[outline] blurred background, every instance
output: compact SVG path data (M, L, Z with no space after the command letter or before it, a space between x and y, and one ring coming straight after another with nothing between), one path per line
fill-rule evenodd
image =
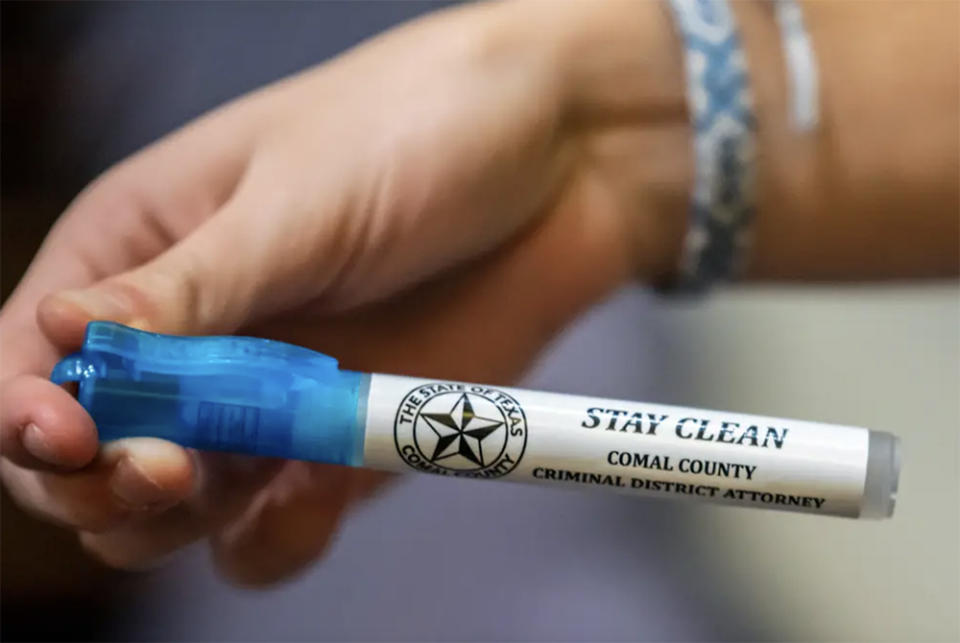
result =
M666 301L636 287L619 293L568 329L521 384L544 389L710 407L867 426L900 434L905 456L896 513L892 521L868 522L632 499L577 492L411 476L353 512L325 561L292 582L266 592L231 588L216 577L203 547L191 548L149 574L125 574L106 570L83 557L71 536L25 517L3 496L0 563L3 640L756 640L935 641L960 639L960 288L951 284L824 287L742 288L698 301ZM211 107L271 80L313 64L392 24L441 5L425 2L213 3L2 3L2 296L9 295L49 227L77 191L109 165Z

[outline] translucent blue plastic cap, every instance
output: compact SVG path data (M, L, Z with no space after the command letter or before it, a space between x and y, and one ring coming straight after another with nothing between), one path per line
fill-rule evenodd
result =
M335 359L307 349L275 341L248 337L179 337L144 332L111 322L92 322L88 325L82 349L58 363L50 376L55 383L78 382L78 400L95 421L101 440L146 436L166 439L190 447L359 466L362 462L364 414L369 375L339 370Z

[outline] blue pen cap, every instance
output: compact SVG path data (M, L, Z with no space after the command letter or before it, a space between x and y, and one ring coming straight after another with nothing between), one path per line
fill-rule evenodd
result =
M110 322L90 322L81 349L55 365L50 379L57 383L78 382L78 400L94 419L101 440L145 436L161 438L189 447L351 465L362 464L364 411L369 375L339 370L336 359L301 347L266 339L246 337L183 337L149 333Z

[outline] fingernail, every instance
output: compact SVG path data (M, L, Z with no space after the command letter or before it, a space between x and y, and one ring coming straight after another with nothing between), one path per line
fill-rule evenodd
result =
M137 511L155 510L171 503L168 492L155 482L135 461L128 457L124 457L116 466L111 479L111 490L118 502L126 508Z
M36 424L31 422L24 427L22 434L22 442L26 449L34 456L41 460L51 464L61 464L60 459L57 453L54 449L41 428Z

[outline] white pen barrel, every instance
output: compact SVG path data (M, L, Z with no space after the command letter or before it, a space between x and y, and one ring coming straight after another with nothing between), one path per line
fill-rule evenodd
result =
M725 504L852 517L886 517L892 514L899 470L899 443L894 436L861 428L664 405L542 392L522 389L374 374L371 378L365 416L364 467L403 472L411 470L458 477L495 478L510 481L600 489L668 499L696 499Z

